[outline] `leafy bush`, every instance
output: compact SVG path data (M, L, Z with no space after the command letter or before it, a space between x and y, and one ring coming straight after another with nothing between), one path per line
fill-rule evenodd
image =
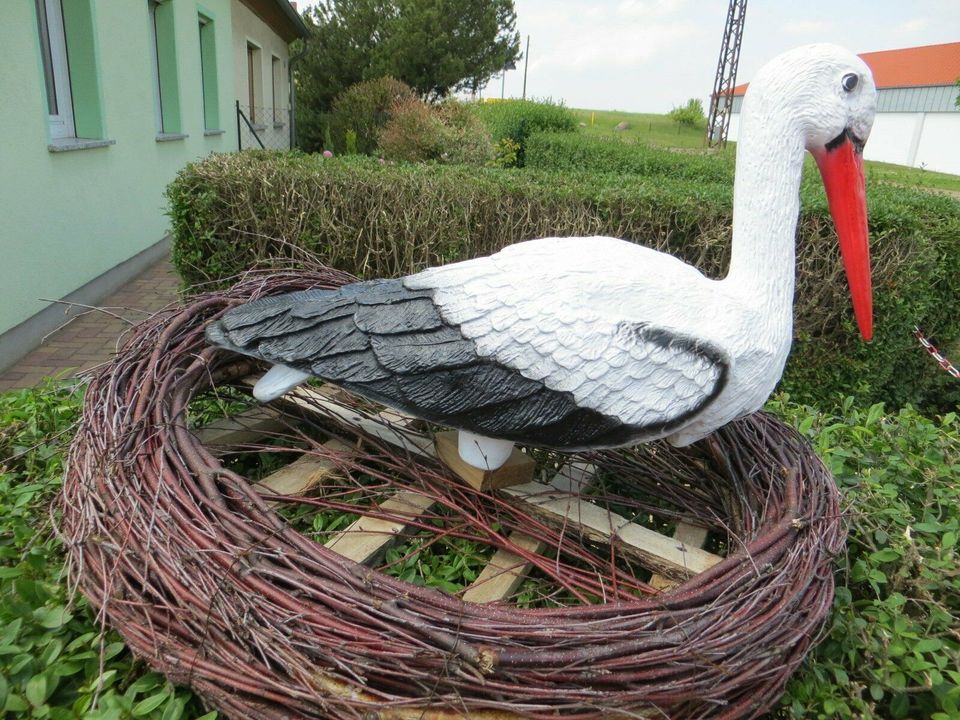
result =
M522 172L452 166L382 166L365 158L349 158L324 161L306 156L258 152L214 156L186 167L168 189L174 237L174 262L186 283L223 280L258 264L269 264L307 250L335 267L365 277L402 275L432 265L490 253L519 240L552 235L609 235L649 245L690 262L712 277L722 277L727 263L732 205L730 185L667 169L663 175L605 175L571 169L555 172L528 169ZM876 340L866 345L857 339L845 278L820 181L807 181L802 185L803 209L798 227L795 341L783 386L798 399L829 405L838 395L856 392L863 402L885 401L896 407L909 403L949 410L960 398L960 385L931 361L909 334L915 324L946 338L960 337L960 316L953 309L960 285L960 205L953 199L881 185L869 188L875 293ZM711 159L695 156L694 165Z
M351 137L355 152L370 154L375 153L380 133L389 120L394 107L399 103L417 98L414 91L404 83L391 77L384 77L362 82L351 86L344 91L334 100L329 120L334 147L329 149L342 153L346 151L348 133L355 133Z
M563 133L536 133L527 138L526 155L526 167L548 170L601 173L605 175L622 174L692 179L702 182L721 183L732 187L734 173L734 164L732 155L713 156L683 153L613 136L606 136Z
M492 141L486 128L463 104L456 101L448 101L439 105L430 105L416 98L407 98L395 104L390 118L380 134L378 150L380 155L387 159L409 161L439 161L461 163L483 164L493 157Z
M770 408L792 421L807 436L836 478L848 504L848 552L839 573L835 603L824 641L812 654L787 688L780 715L792 718L925 718L945 720L960 717L960 579L956 571L960 558L957 542L960 532L960 422L953 412L934 422L909 407L888 416L880 404L859 411L848 397L834 413L821 413L778 399Z
M174 688L163 676L149 671L135 660L114 631L101 632L101 626L83 597L73 597L67 586L61 540L51 531L48 504L59 489L71 428L79 413L83 390L51 383L40 388L0 394L0 615L0 717L109 720L132 717L165 720L199 718L204 712L198 700L185 690ZM208 713L204 720L213 720L217 713Z
M692 97L685 106L675 107L668 113L668 117L680 125L686 127L696 127L701 124L705 123L706 118L701 100Z
M525 161L526 141L531 134L539 132L572 132L578 129L576 117L572 111L560 104L555 104L548 100L539 101L525 100L505 100L496 102L476 103L470 107L487 126L496 144L508 139L517 146L515 167L524 167Z

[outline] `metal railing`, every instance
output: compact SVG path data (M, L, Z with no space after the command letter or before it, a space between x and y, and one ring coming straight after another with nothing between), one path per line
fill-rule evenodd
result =
M264 106L255 106L243 105L237 101L236 105L238 140L238 149L264 149L287 150L291 149L291 113L289 109Z

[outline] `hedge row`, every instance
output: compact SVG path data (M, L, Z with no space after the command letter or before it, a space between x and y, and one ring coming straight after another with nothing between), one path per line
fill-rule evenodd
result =
M714 182L732 185L734 170L733 153L714 156L679 152L651 146L643 143L606 136L589 136L576 133L536 133L527 138L526 165L531 168L582 172L587 171L608 174L633 174L647 176L663 176L693 179L703 182Z
M683 258L713 277L721 277L727 262L732 201L729 183L669 175L607 174L574 171L506 170L426 165L381 165L367 158L324 160L315 156L258 152L213 156L186 167L168 189L174 237L174 262L186 283L221 282L254 266L293 261L306 250L334 266L362 277L398 276L429 266L486 254L519 240L552 235L610 235L649 245ZM857 393L863 401L948 409L960 401L960 384L933 364L909 334L915 323L947 340L960 337L960 315L953 310L960 293L960 204L949 199L892 187L871 187L869 194L875 291L876 340L868 346L857 340L846 284L822 190L810 181L802 186L803 208L799 224L797 305L794 347L783 387L804 403L830 402L842 394Z

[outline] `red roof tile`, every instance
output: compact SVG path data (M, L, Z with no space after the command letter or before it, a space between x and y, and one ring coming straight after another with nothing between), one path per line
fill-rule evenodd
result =
M881 88L950 85L960 79L960 42L865 53L859 55L872 70L877 87ZM745 93L748 83L743 83L734 88L733 94L737 96Z

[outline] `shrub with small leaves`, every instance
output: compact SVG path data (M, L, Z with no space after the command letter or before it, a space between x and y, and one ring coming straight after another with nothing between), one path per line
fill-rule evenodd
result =
M346 89L334 101L329 120L334 145L324 147L339 153L347 152L347 132L355 133L355 147L353 151L365 154L373 154L376 149L380 132L390 119L393 108L398 104L410 99L416 99L416 95L412 89L404 83L391 77L385 77L358 83Z
M132 717L156 720L215 719L218 713L205 714L199 701L187 690L175 688L162 676L148 670L134 658L115 632L103 630L83 597L74 597L67 587L61 541L51 530L48 505L60 487L64 461L83 395L82 388L52 382L38 388L0 394L0 717L63 720L125 720Z
M809 658L787 688L779 715L791 718L874 718L950 720L960 716L960 549L957 545L960 529L960 421L954 412L932 421L909 407L887 414L880 403L861 411L849 397L832 413L819 412L784 401L781 396L770 408L789 419L807 436L834 475L846 499L849 533L847 557L840 559L836 598L824 641Z
M505 100L496 102L475 103L470 107L487 126L493 139L497 144L508 138L517 147L514 167L524 167L527 138L536 132L575 132L578 128L576 115L566 107L548 100L535 101L531 100ZM502 166L507 166L502 163L497 163Z
M493 157L492 141L485 127L462 103L452 100L436 105L431 105L416 98L406 98L395 105L391 113L391 117L380 133L378 151L386 159L412 162L435 161L456 163L483 164Z

